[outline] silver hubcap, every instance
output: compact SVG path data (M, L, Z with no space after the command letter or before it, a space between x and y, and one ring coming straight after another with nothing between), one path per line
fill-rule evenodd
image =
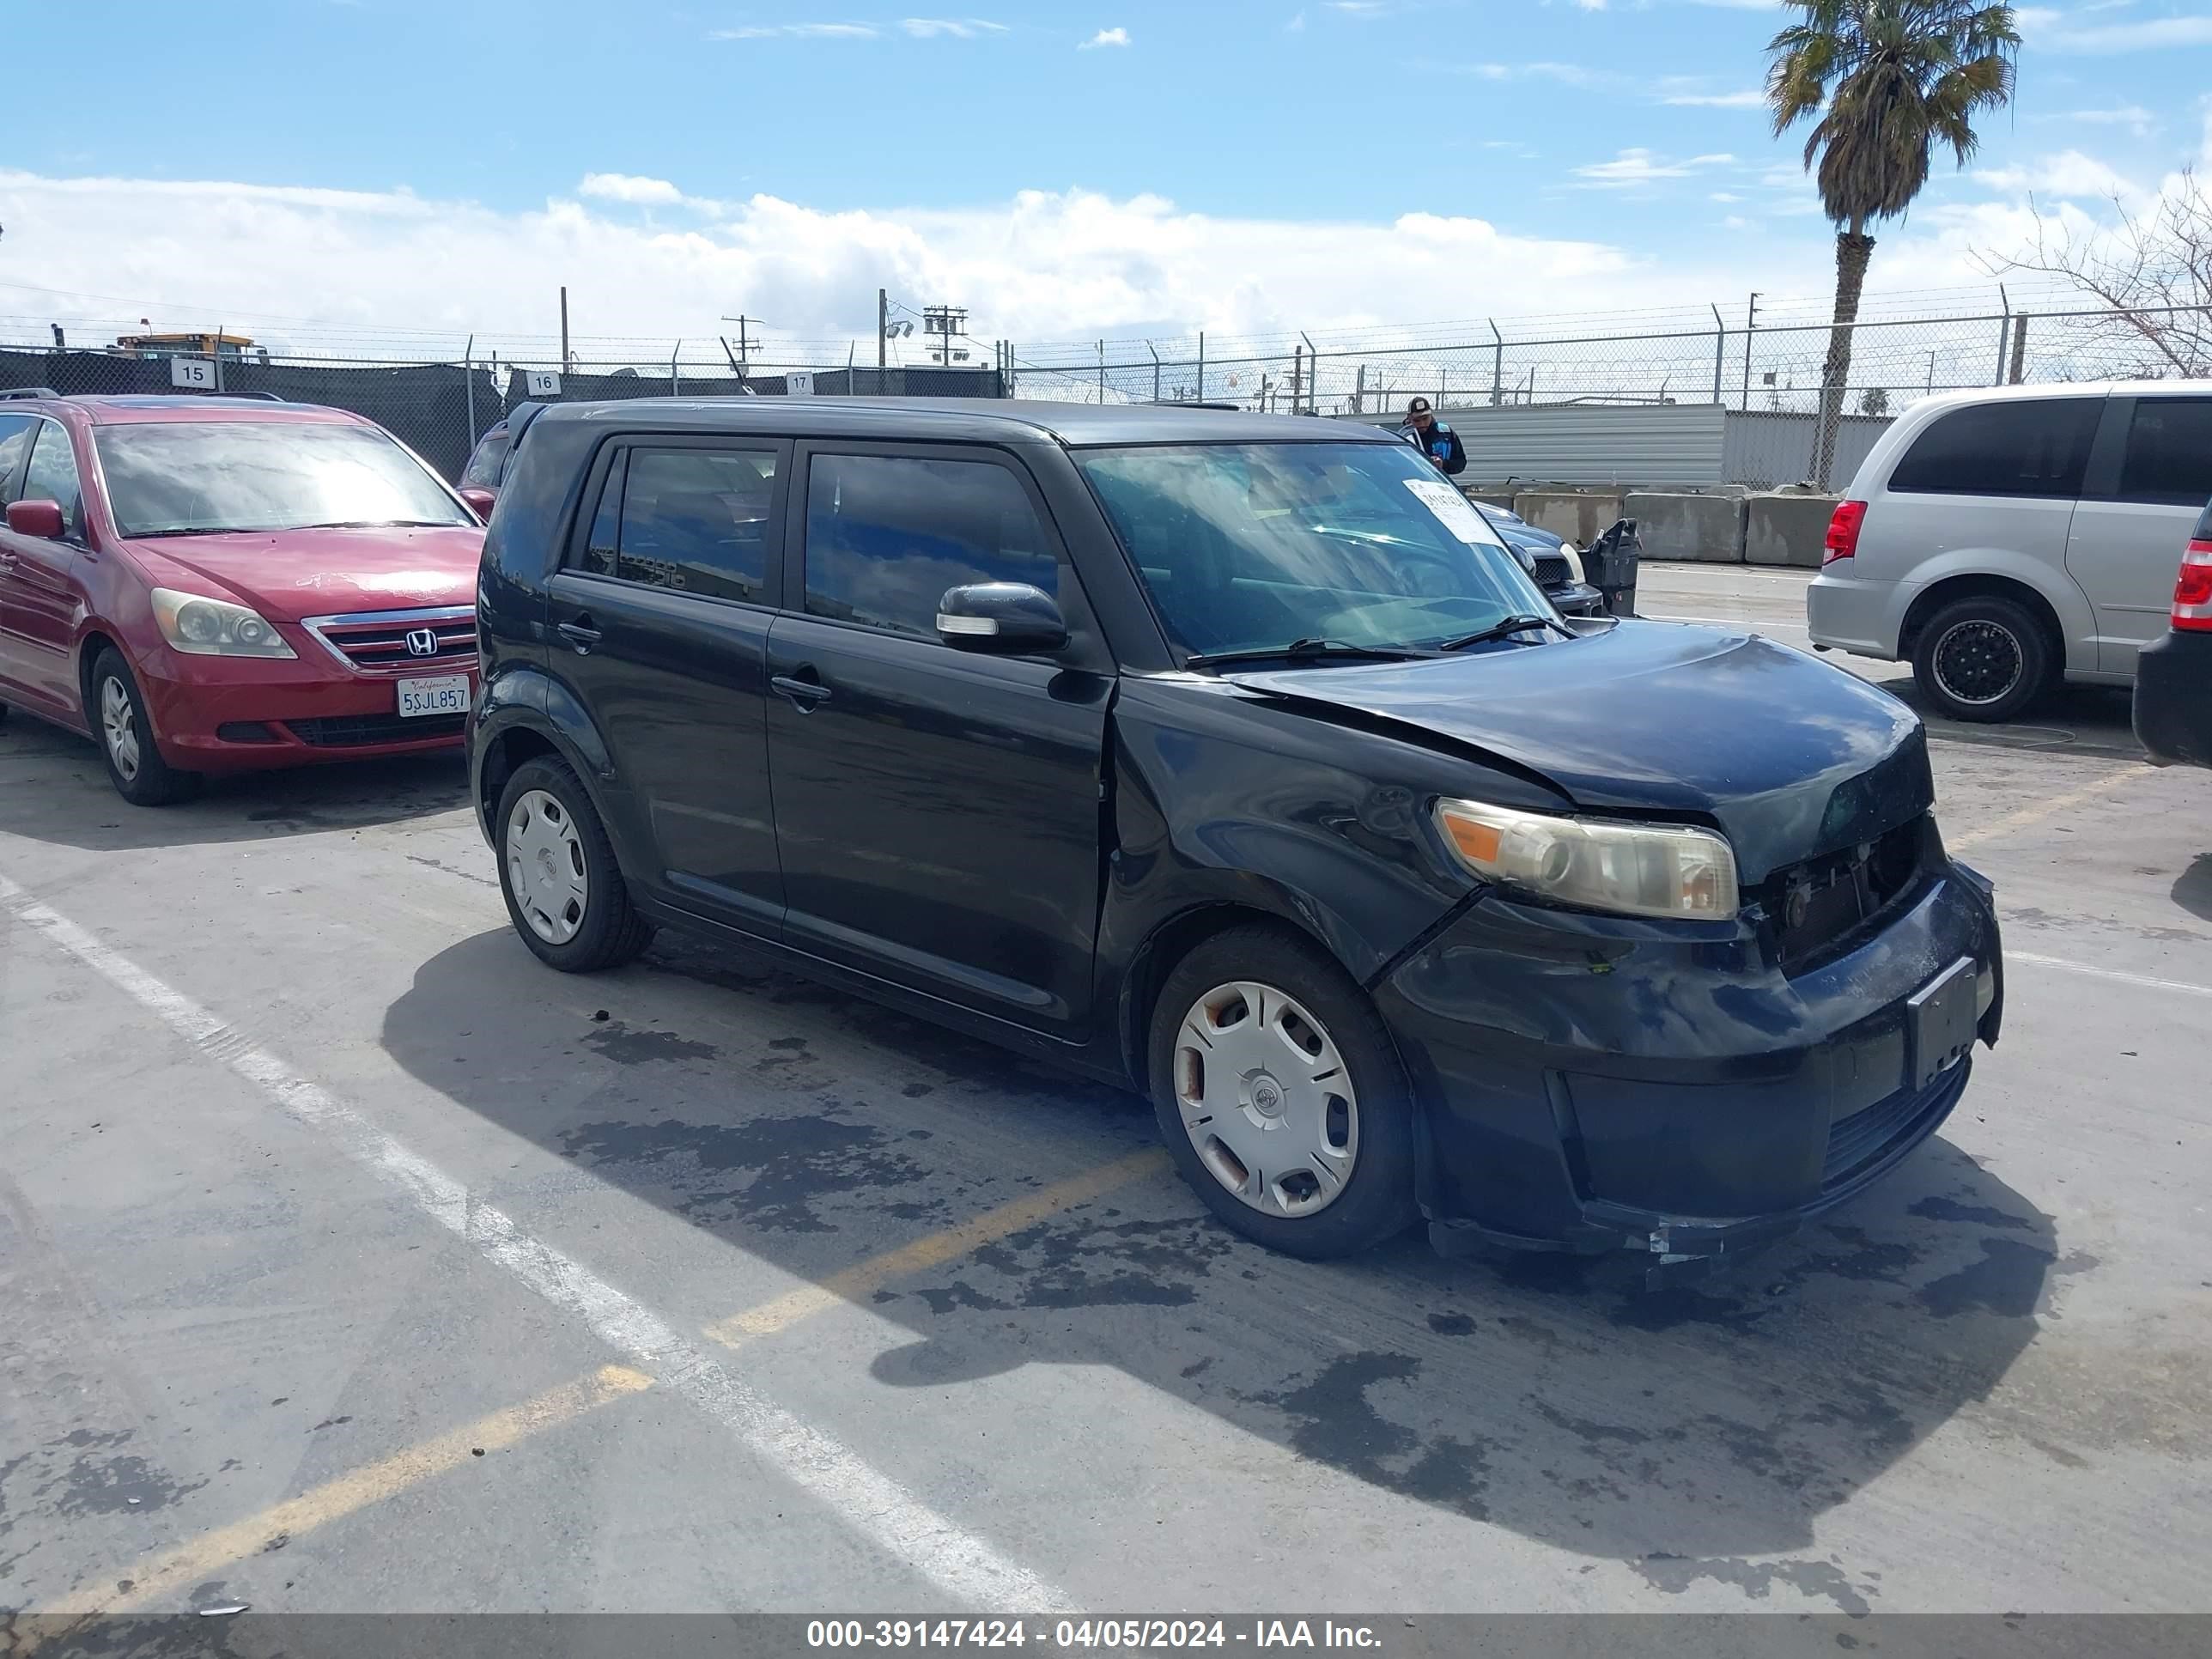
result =
M111 676L103 681L100 690L100 709L103 736L111 759L119 775L126 781L134 781L140 769L141 755L131 702L127 690L118 678Z
M1931 654L1936 677L1941 690L1960 703L1977 706L1995 702L2014 689L2025 667L2025 653L2020 641L2009 629L1991 620L1974 619L1956 623L1940 637Z
M1312 1215L1336 1200L1352 1174L1358 1152L1358 1114L1352 1083L1332 1040L1319 1022L1284 992L1255 981L1236 981L1217 987L1194 1001L1178 1030L1174 1057L1175 1091L1184 1128L1202 1164L1222 1186L1253 1209L1274 1217Z
M550 944L560 945L573 939L583 922L589 896L584 848L571 817L559 800L544 791L532 790L520 797L512 811L507 830L507 869L513 898L535 934Z

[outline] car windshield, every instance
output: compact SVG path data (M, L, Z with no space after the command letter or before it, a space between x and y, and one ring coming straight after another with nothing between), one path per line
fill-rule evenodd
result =
M1078 459L1173 636L1194 654L1210 656L1330 647L1389 651L1439 647L1515 617L1553 617L1548 600L1465 498L1408 446L1358 441L1156 446L1078 453Z
M105 426L95 429L95 443L117 530L125 537L284 530L320 526L469 525L473 520L422 465L381 430L360 425L300 422L185 422Z

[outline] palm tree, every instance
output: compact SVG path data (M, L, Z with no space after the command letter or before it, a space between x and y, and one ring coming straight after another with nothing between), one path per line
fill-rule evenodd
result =
M1934 148L1948 144L1962 167L1978 147L1972 118L2007 103L2013 89L2019 38L2010 5L1970 0L1788 0L1805 15L1771 40L1765 94L1778 138L1803 118L1818 115L1804 148L1804 166L1814 173L1824 209L1838 230L1836 301L1822 386L1814 476L1825 487L1832 466L1837 428L1846 393L1856 319L1874 244L1868 225L1904 215L1928 180Z

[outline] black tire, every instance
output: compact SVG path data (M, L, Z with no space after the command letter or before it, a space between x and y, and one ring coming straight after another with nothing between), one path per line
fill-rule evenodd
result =
M1333 959L1289 929L1261 924L1235 927L1200 942L1168 975L1154 1004L1149 1036L1148 1076L1159 1130L1180 1172L1218 1218L1243 1236L1287 1255L1319 1261L1358 1254L1403 1231L1417 1218L1413 1173L1414 1127L1411 1090L1394 1043L1369 998ZM1319 1023L1350 1077L1357 1103L1357 1134L1350 1174L1327 1205L1299 1216L1264 1212L1231 1191L1195 1146L1179 1103L1178 1034L1198 1001L1218 987L1245 980L1279 990Z
M501 886L512 924L526 945L547 965L567 973L592 973L619 966L635 958L651 941L654 927L633 905L622 872L597 811L575 773L560 759L540 756L516 769L503 789L493 827ZM558 940L544 936L530 919L516 891L507 846L518 805L532 791L551 798L574 830L586 890L572 936Z
M2043 621L2021 602L1995 595L1973 595L1945 604L1926 620L1915 639L1912 659L1915 679L1923 696L1943 717L1963 722L1995 723L2014 720L2051 690L2061 666L2057 645Z
M158 753L143 695L128 663L116 649L104 648L94 662L88 686L86 717L113 787L126 801L142 807L161 807L182 802L198 794L204 781L201 775L171 768ZM126 772L106 729L106 714L110 684L118 687L132 731L131 770Z

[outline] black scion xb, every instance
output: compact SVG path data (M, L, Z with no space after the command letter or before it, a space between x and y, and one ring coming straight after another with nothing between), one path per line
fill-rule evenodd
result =
M1938 1127L1966 1087L1974 1040L1996 1041L2004 988L1990 886L1943 850L1921 722L1891 696L1802 654L1739 632L1640 621L1563 620L1457 490L1389 434L1319 421L1155 407L797 398L554 406L532 425L508 468L485 549L478 600L483 692L470 726L474 795L520 939L550 967L588 972L634 957L662 924L768 951L802 972L1146 1093L1181 1170L1220 1218L1255 1240L1310 1257L1353 1252L1425 1218L1435 1243L1634 1250L1671 1267L1774 1237L1875 1181Z

